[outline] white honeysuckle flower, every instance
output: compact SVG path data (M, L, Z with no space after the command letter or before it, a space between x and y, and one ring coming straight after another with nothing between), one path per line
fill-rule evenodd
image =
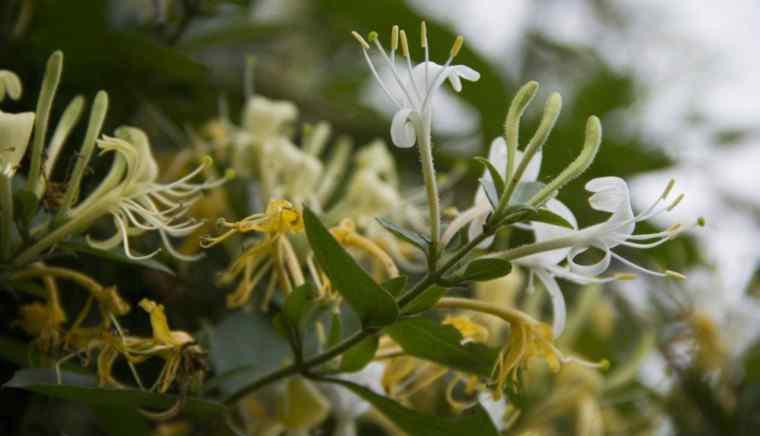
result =
M330 404L330 410L336 421L333 436L356 436L356 419L368 412L371 408L370 404L346 388L335 384L324 383L319 385ZM338 377L342 379L365 387L380 395L384 395L385 391L381 383L386 364L379 362L372 362L360 371L352 373L342 374Z
M309 154L284 137L278 137L262 145L264 154L267 158L267 166L272 178L275 182L271 196L277 198L283 197L291 200L295 203L300 203L313 197L318 186L318 182L323 172L322 162L316 157Z
M670 204L664 204L675 183L671 179L664 191L653 204L638 215L634 215L628 185L624 180L618 177L601 177L590 180L585 186L586 190L593 193L588 201L593 209L611 214L608 220L582 229L572 235L574 240L567 258L571 271L588 276L599 275L608 269L613 258L638 271L651 275L660 277L681 275L671 271L659 272L647 269L636 264L611 250L618 246L646 249L655 247L668 241L686 229L683 225L674 225L663 231L646 234L633 234L637 223L646 221L672 209L682 200L683 194L678 195ZM603 258L597 262L586 265L575 262L576 257L592 247L604 252ZM697 225L700 220L689 228Z
M122 244L126 255L133 259L147 259L158 253L160 248L146 255L133 255L129 245L129 237L152 231L159 234L166 249L176 258L189 261L200 258L181 254L173 246L169 238L186 236L201 226L203 222L187 217L191 206L199 197L201 191L221 185L227 178L220 179L212 182L198 183L190 181L200 174L212 163L210 158L205 158L197 168L185 176L171 183L157 183L158 166L152 154L147 136L138 128L124 127L117 130L117 137L107 137L97 142L103 153L111 151L116 155L110 171L97 188L68 215L72 217L85 214L90 210L103 207L111 214L116 230L113 236L104 240L95 240L87 236L88 243L94 247L107 250Z
M27 112L15 114L0 111L0 170L7 175L11 176L15 173L18 166L22 160L28 146L34 124L35 116L34 112Z
M471 240L481 234L492 207L482 186L479 186L476 192L473 206L459 214L447 227L442 237L442 242L444 246L448 244L455 234L466 225L469 225L468 236ZM503 137L498 137L492 141L489 151L488 159L504 179L508 154L508 148ZM539 175L542 159L542 154L539 150L533 157L527 166L518 183L536 181ZM486 248L492 244L494 240L493 236L486 239L479 244L479 248ZM486 183L493 183L493 179L490 173L486 168L482 177ZM515 167L519 166L523 156L522 151L517 151L515 158Z
M418 135L430 131L432 119L432 102L434 94L447 79L457 93L462 90L462 80L475 81L479 80L480 74L470 67L463 65L450 65L461 48L463 41L461 36L456 39L446 62L442 65L429 61L428 43L423 24L422 46L425 52L425 60L413 67L404 30L399 31L396 25L393 29L390 54L385 50L374 31L370 34L369 41L374 44L392 74L393 79L388 83L381 78L369 54L370 46L358 33L354 32L354 36L360 44L369 67L380 86L388 97L398 108L392 119L391 128L391 139L397 147L408 148L415 145ZM396 64L396 53L399 48L399 35L401 44L401 52L406 64L406 76L403 77Z
M246 104L242 122L242 126L253 141L265 142L281 135L283 131L288 125L296 120L298 113L296 106L292 102L284 101L271 100L261 96L252 96Z

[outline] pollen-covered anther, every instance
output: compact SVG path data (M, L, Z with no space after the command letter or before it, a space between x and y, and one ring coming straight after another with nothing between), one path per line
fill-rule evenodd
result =
M619 281L630 281L638 279L638 275L631 273L617 273L613 275L614 280Z
M456 37L455 41L452 46L450 53L451 58L453 58L457 56L461 49L463 45L464 40L463 36L460 35Z
M354 37L364 50L366 50L370 49L370 45L367 42L358 32L354 31L351 32L351 33L353 37Z
M406 33L404 30L400 30L401 50L401 55L407 58L411 55L410 54L407 36L406 37Z
M686 275L683 274L679 272L670 270L666 270L665 273L666 276L669 277L681 280L685 280L687 279Z
M671 211L677 207L678 205L683 199L685 195L685 194L681 193L683 194L679 194L676 198L666 210L669 211Z
M398 25L394 25L392 29L391 36L391 50L395 51L398 50L399 40L399 27Z
M421 41L421 47L423 48L427 48L428 46L427 31L426 21L422 21L420 26L420 30L421 34L420 33Z
M667 198L667 197L675 186L675 179L671 178L668 182L665 189L662 194L661 197L663 199Z

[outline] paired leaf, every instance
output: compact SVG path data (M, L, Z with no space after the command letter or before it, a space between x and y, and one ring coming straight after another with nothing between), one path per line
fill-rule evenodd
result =
M479 181L482 187L491 206L494 210L498 207L499 201L499 195L497 191L494 183L485 179L481 178Z
M167 395L130 388L108 388L98 387L96 379L92 376L65 372L61 372L61 384L57 382L55 370L44 368L34 368L18 370L9 381L2 386L9 388L18 388L61 399L76 401L96 407L122 408L134 410L138 408L145 408L153 410L164 410L176 404L181 399L173 395ZM187 397L183 408L183 412L198 416L211 416L224 413L226 409L224 405L217 402L194 397Z
M407 276L401 276L388 280L382 283L382 287L390 293L394 297L399 297L405 288L408 280Z
M425 236L413 230L403 228L383 218L376 218L379 223L387 230L399 238L416 246L425 252L427 252L431 241Z
M497 258L482 258L474 260L467 265L463 274L457 279L464 281L487 281L496 279L507 275L511 270L511 264L505 260Z
M406 433L412 436L498 436L499 434L486 411L478 404L460 415L452 417L444 417L426 414L406 407L386 397L379 395L360 385L343 380L331 378L327 381L343 386L368 402Z
M443 287L434 285L426 289L412 300L403 308L402 313L404 315L410 315L422 312L432 307L446 293L447 289Z
M290 326L295 329L299 329L304 318L313 307L314 298L316 297L317 291L311 282L307 282L297 288L286 297L282 312Z
M483 165L485 169L489 172L493 181L495 189L499 197L499 199L504 192L505 188L505 182L498 170L491 161L483 157L478 156L473 159Z
M318 262L327 275L334 286L348 303L357 313L366 327L377 328L393 323L398 318L398 307L392 295L385 289L374 281L339 243L335 239L310 209L304 208L304 221L308 240Z
M438 363L465 372L485 377L490 377L499 353L497 349L491 348L479 343L471 342L462 344L463 338L460 332L452 326L441 324L436 321L424 318L415 318L400 321L390 327L386 331L403 349L407 353L413 356Z
M341 359L340 370L346 372L354 372L359 371L369 364L374 357L377 351L379 343L379 337L375 335L366 338L352 347L342 355Z

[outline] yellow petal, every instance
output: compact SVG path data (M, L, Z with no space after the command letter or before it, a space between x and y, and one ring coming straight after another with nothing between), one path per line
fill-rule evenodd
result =
M145 311L149 313L154 339L161 344L170 345L181 345L176 343L168 324L163 305L158 304L148 299L142 299L139 304Z

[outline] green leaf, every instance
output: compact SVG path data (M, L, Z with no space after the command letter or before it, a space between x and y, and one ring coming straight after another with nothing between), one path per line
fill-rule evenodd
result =
M21 190L14 194L14 207L16 210L16 221L20 228L25 229L29 229L37 212L39 200L32 191Z
M401 276L388 280L382 283L382 287L388 291L393 297L397 297L401 295L402 292L405 288L408 280L407 276Z
M126 256L119 247L107 251L98 249L90 246L80 238L78 240L74 240L62 243L58 245L61 250L95 256L106 260L143 267L167 273L171 275L176 275L169 267L153 259L133 259Z
M540 222L553 225L574 229L573 225L561 216L547 209L539 209L538 211L530 215L526 220Z
M479 181L481 185L492 208L492 209L496 209L499 203L499 195L493 182L489 181L485 179L481 178Z
M129 388L114 388L98 387L95 377L67 372L61 372L61 384L58 384L55 371L47 368L33 368L18 370L9 381L2 386L9 388L18 388L57 398L79 402L96 407L109 407L131 409L144 408L152 410L164 410L174 405L180 399L178 396L161 394ZM197 416L211 416L224 413L226 409L224 405L220 403L195 397L187 397L183 409L185 413Z
M529 200L536 194L541 191L546 184L539 182L520 182L516 187L509 202L509 205L527 205Z
M298 330L302 321L306 315L313 306L314 298L318 295L313 283L307 282L297 288L290 294L286 297L282 312L290 326Z
M506 260L495 258L482 258L474 260L467 265L463 274L459 279L463 281L488 281L502 277L508 274L511 270L511 264Z
M378 348L379 342L378 336L374 335L364 339L352 347L342 355L340 369L345 372L354 372L359 371L371 362Z
M340 379L331 378L325 380L345 387L368 402L406 433L412 436L499 436L499 434L487 413L479 403L456 417L444 417L437 415L429 415L406 407L386 397L379 395L360 385Z
M147 436L151 434L151 430L145 418L135 410L126 409L122 407L118 408L114 407L97 407L93 406L92 409L96 417L99 426L110 436L136 436L143 435Z
M341 317L339 313L333 313L331 319L331 323L326 345L327 349L332 348L341 341L342 337L342 322Z
M381 286L376 283L340 245L309 208L304 208L304 221L308 240L317 260L335 287L359 316L366 327L377 328L393 323L398 318L398 308L392 295Z
M403 228L383 218L376 218L377 221L387 230L399 238L416 246L425 252L427 252L431 241L425 236L413 230Z
M290 354L289 346L273 327L272 318L259 312L243 312L239 311L230 315L217 325L207 330L209 359L212 368L217 375L206 383L206 388L219 387L225 398L233 395L252 383L263 375L281 367L284 361Z
M447 289L440 286L431 286L423 291L423 292L412 300L403 308L402 313L404 315L410 315L422 312L430 308L446 293Z
M475 342L462 343L463 338L460 332L453 326L441 324L436 321L424 318L414 318L400 321L387 329L387 333L403 348L405 352L416 357L442 364L448 367L469 373L485 377L490 377L500 351Z
M483 157L478 156L473 159L483 165L485 169L487 169L490 174L497 192L499 199L503 193L505 189L505 183L499 171L493 164L491 161Z

